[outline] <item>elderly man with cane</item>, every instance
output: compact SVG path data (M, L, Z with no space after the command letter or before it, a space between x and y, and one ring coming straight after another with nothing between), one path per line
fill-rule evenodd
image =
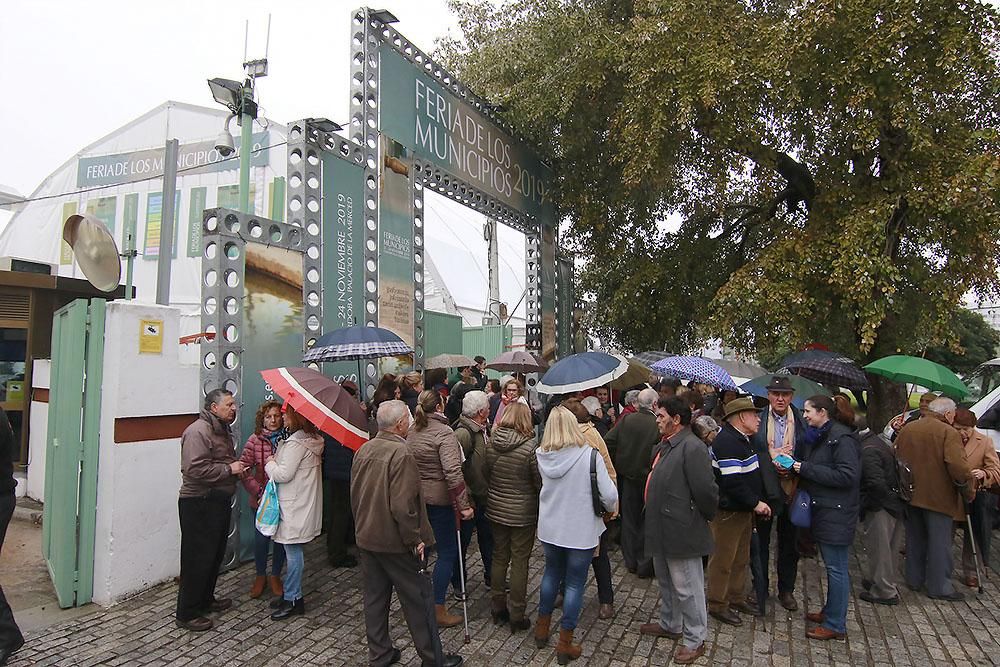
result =
M464 662L460 656L443 654L436 621L430 580L426 575L426 549L434 545L434 539L420 489L420 478L416 464L404 438L409 428L410 417L407 405L398 399L380 403L376 416L378 434L356 453L352 470L351 502L356 524L356 540L364 583L364 610L370 665L380 667L400 662L400 651L393 647L389 633L389 609L394 588L416 649L424 667L456 667Z

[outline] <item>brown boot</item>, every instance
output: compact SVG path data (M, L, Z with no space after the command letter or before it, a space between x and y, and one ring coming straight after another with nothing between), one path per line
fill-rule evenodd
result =
M451 615L448 611L445 605L435 605L436 620L439 627L447 628L456 626L462 623L462 616Z
M558 664L565 665L570 661L579 658L582 652L581 646L572 643L574 632L573 630L560 629L558 643L556 649Z
M534 631L535 642L538 648L543 648L547 645L550 629L551 615L539 615L537 619Z
M255 577L250 593L250 597L253 599L259 598L263 593L266 583L266 576L260 575Z
M501 624L506 623L511 619L507 604L506 595L492 596L491 617L494 624Z
M271 591L274 596L279 598L283 597L283 587L281 577L277 576L270 576L269 579Z

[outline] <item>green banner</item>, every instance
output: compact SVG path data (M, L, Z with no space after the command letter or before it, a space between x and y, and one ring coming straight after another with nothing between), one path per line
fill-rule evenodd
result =
M556 357L557 347L557 338L555 308L556 302L555 298L556 244L556 231L554 222L546 218L541 221L540 275L541 337L541 354L544 359L551 362Z
M146 221L146 230L144 241L143 258L148 259L154 259L158 257L159 249L160 232L162 223L162 192L149 193L147 198ZM181 193L177 190L175 200L175 222L173 227L174 237L171 244L171 256L176 258L176 251L178 232L178 226L177 221L179 216Z
M429 160L454 176L519 211L537 217L552 217L549 191L552 175L531 149L476 110L419 68L410 63L388 46L381 46L380 51L380 108L379 129L411 150L414 156Z
M365 323L364 262L364 171L362 166L351 163L335 155L323 153L323 232L322 257L323 313L322 332L326 333L342 327ZM338 381L347 378L354 380L360 387L358 361L324 364L323 373ZM280 185L283 194L284 184L283 178Z
M103 222L110 233L114 236L115 227L117 198L113 196L111 197L103 197L88 201L85 212Z
M573 304L573 260L560 257L557 261L558 281L558 307L557 330L557 343L558 353L561 358L572 354L573 342L572 338Z
M122 243L121 247L123 252L137 249L137 233L138 205L139 193L131 193L124 196L123 215L123 228Z
M219 186L217 190L217 200L216 207L221 208L225 208L238 211L240 209L239 194L239 185ZM257 215L255 183L250 181L249 201L252 209Z
M206 207L207 195L207 187L196 187L191 190L189 207L188 224L187 257L200 257L202 252L202 226L203 212Z
M410 346L414 346L414 289L412 185L409 176L411 155L406 147L383 134L381 150L385 167L381 181L379 220L378 267L379 278L378 291L379 314L378 325L395 333ZM412 365L409 356L395 360L385 359L382 363L383 372L392 372Z

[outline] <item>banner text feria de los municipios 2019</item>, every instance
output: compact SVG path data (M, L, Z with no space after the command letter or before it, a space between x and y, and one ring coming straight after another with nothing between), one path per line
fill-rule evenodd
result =
M390 48L383 46L380 50L380 130L413 151L415 156L429 160L451 174L520 212L536 217L551 215L551 203L547 189L552 175L534 153L472 107Z

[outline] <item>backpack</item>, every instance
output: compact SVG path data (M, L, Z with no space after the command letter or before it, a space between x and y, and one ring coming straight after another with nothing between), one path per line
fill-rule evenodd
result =
M468 385L462 383L455 386L449 394L444 411L449 424L454 424L458 421L462 414L463 401L465 394L474 389Z
M905 503L909 503L913 497L914 484L913 479L913 474L909 464L904 461L894 454L896 465L898 484L897 492L899 496Z

